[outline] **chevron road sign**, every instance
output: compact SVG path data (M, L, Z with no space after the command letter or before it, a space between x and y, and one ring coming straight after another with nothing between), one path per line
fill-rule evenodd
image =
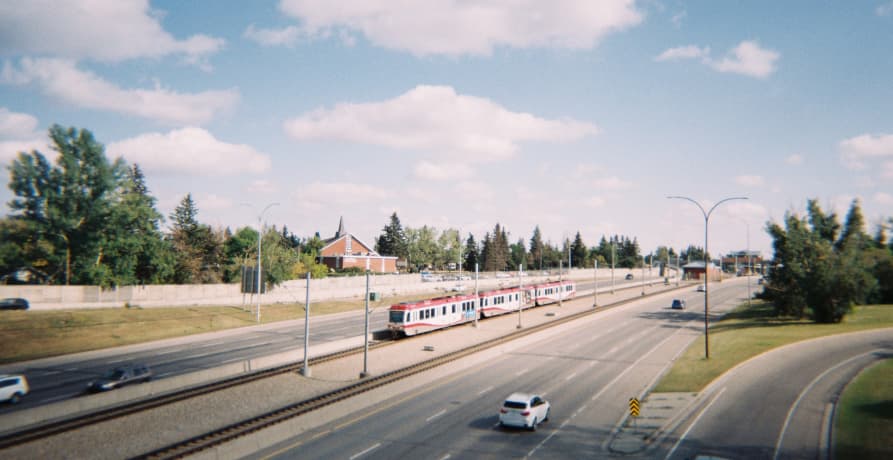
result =
M629 408L631 416L636 417L638 417L640 412L640 406L639 401L638 399L634 397L629 399Z

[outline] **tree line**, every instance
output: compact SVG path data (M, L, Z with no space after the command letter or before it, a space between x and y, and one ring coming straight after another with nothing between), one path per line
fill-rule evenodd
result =
M456 268L474 272L476 264L480 271L516 271L523 265L526 270L556 269L559 265L591 268L597 259L602 267L610 266L612 259L617 268L632 268L642 266L643 260L639 244L635 238L616 235L607 238L603 236L598 246L587 247L578 230L573 241L566 240L558 245L544 240L539 226L535 227L529 240L520 237L514 242L510 242L510 234L502 224L498 223L478 241L470 232L462 243L459 230L454 229L438 230L427 225L419 228L404 227L394 212L376 240L375 248L381 255L395 256L406 261L410 271L429 269L443 270L454 264ZM661 247L654 253L655 261L666 260L658 254L671 254L675 263L675 253L672 248ZM689 248L687 253L696 254L694 248Z

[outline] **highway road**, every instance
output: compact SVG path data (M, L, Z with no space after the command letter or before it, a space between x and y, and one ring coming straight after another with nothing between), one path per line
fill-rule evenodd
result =
M395 458L573 458L610 456L607 446L612 434L625 415L629 397L641 396L667 368L669 363L694 340L701 337L703 322L703 294L692 290L658 295L561 326L545 338L530 341L485 363L451 375L431 385L406 388L400 396L380 402L374 409L351 414L271 447L257 455L279 459L298 458L388 459ZM540 393L552 403L551 418L535 432L498 428L497 413L504 398L516 390ZM743 282L727 282L711 287L712 311L718 314L744 301L746 286ZM686 311L670 310L669 305L673 297L684 298L690 306Z
M662 448L669 449L666 459L685 459L710 456L722 458L771 459L829 459L830 425L835 404L844 387L858 372L877 360L893 358L893 330L887 329L828 337L789 345L760 356L736 368L705 390L703 404L664 441Z
M28 362L0 365L0 374L25 374L32 392L16 405L0 404L0 414L17 411L83 395L87 384L114 367L129 363L147 364L153 369L156 380L220 366L230 363L266 356L291 350L295 351L295 361L303 360L304 320L300 319L185 337ZM310 346L363 336L364 328L363 311L348 312L311 318ZM377 308L370 316L370 331L386 329L387 308ZM627 281L618 278L616 285L617 289L630 285L637 286L641 280ZM594 282L578 282L578 291L592 291ZM610 280L599 279L599 289L610 289ZM303 309L298 308L294 315L299 318L303 317Z

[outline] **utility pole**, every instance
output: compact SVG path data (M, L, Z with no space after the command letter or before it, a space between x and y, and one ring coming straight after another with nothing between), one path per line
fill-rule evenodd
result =
M593 307L597 307L598 305L598 274L597 276L598 270L598 262L597 258L594 262L594 300Z
M308 270L306 273L306 289L305 312L304 344L304 360L303 367L301 370L301 374L306 377L311 377L311 371L309 367L309 359L308 355L309 349L309 336L310 332L309 327L309 318L310 306L309 297L311 273L308 266Z

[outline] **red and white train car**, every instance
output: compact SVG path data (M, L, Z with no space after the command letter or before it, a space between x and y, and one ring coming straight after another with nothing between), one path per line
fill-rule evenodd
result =
M468 322L474 320L477 313L478 299L473 293L469 295L458 295L397 304L390 307L389 312L389 328L393 334L410 336Z
M479 295L480 310L482 318L490 317L518 311L519 305L523 302L522 308L527 308L533 305L531 294L532 290L525 286L523 291L518 287L512 287L497 290L482 292Z
M395 336L410 336L473 321L478 316L485 318L516 312L521 308L525 309L574 298L576 294L574 281L555 281L521 287L517 286L482 292L478 294L457 295L403 303L392 305L389 310L389 320L388 327Z
M574 298L576 294L575 283L572 281L556 281L533 285L534 291L533 297L537 306L540 306Z

